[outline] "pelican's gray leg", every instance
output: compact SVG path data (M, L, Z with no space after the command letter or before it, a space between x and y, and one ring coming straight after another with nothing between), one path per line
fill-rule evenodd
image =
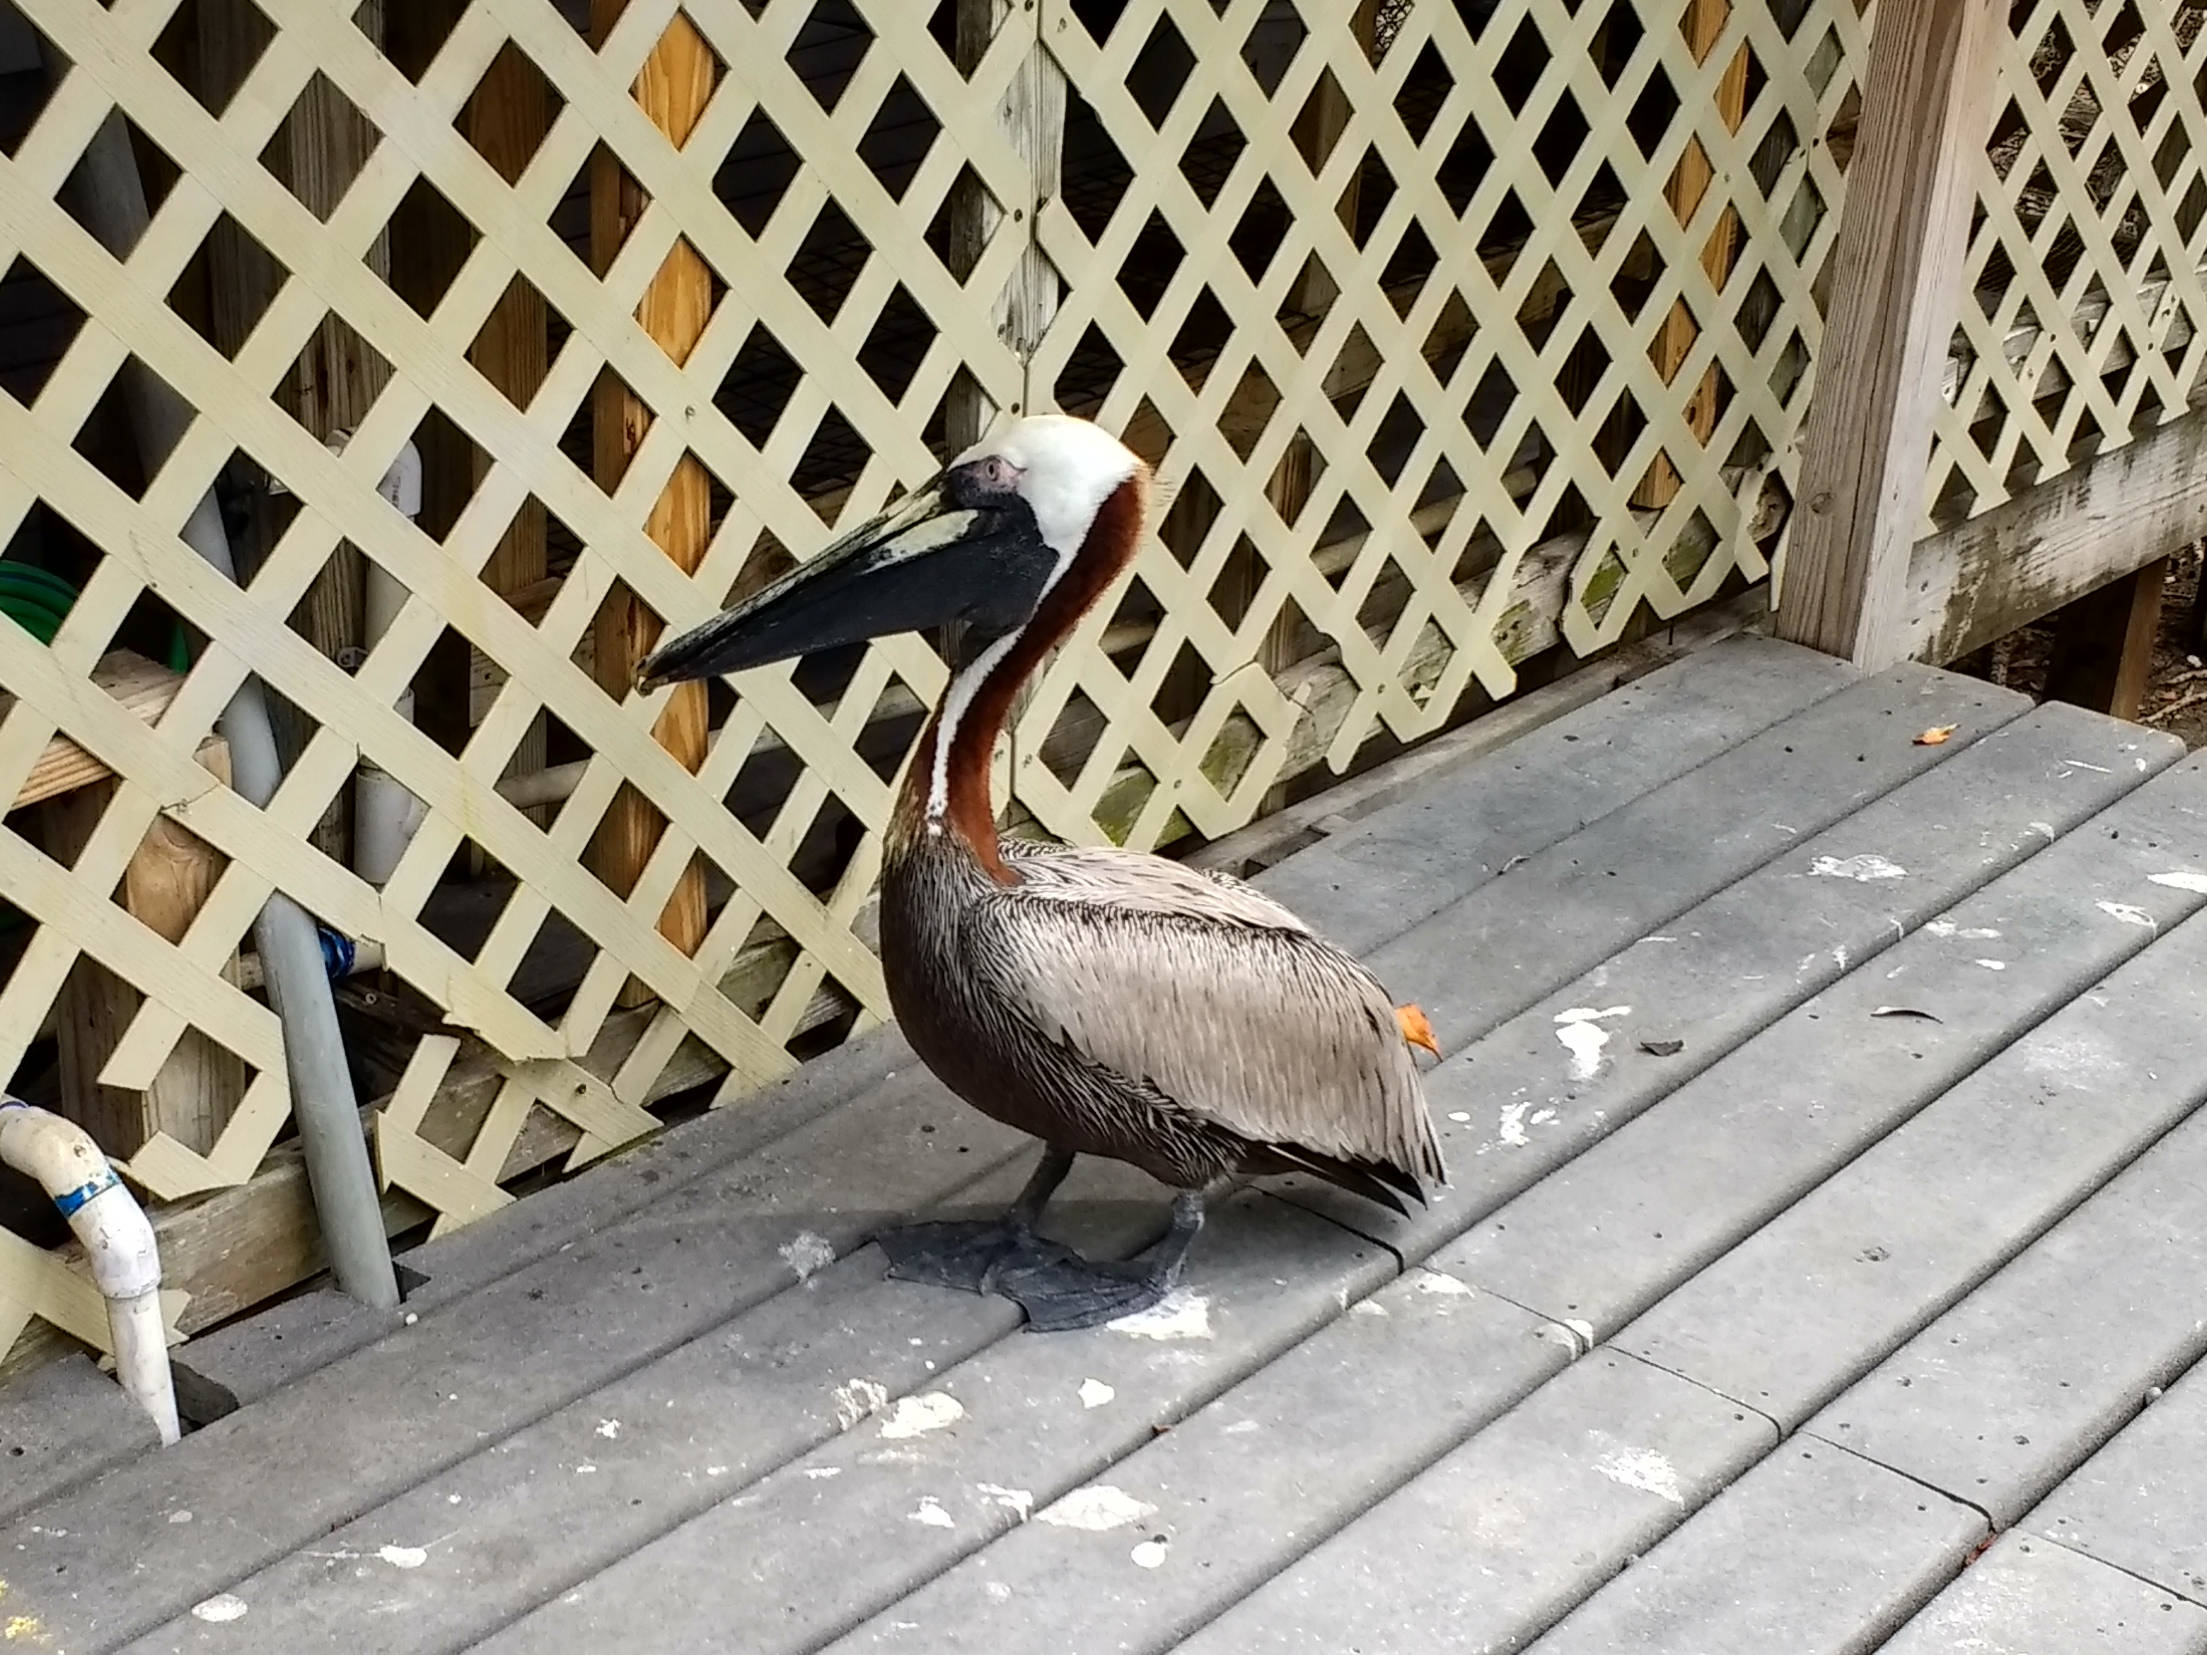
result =
M1046 1145L1041 1161L1013 1204L1000 1219L923 1222L883 1232L874 1237L890 1260L889 1277L951 1287L978 1294L987 1291L991 1274L1001 1263L1013 1259L1038 1266L1070 1252L1034 1234L1044 1207L1068 1174L1075 1159L1072 1151Z
M1165 1298L1177 1283L1188 1254L1204 1223L1206 1198L1230 1182L1225 1179L1201 1191L1184 1191L1175 1198L1169 1231L1145 1253L1126 1261L1086 1261L1064 1248L1056 1256L1029 1260L1017 1251L1000 1259L986 1285L1019 1303L1027 1311L1030 1331L1053 1331L1089 1327L1147 1309Z

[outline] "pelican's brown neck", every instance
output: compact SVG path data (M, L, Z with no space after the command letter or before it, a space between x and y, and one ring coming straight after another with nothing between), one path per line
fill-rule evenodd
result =
M1147 498L1147 468L1139 468L1105 498L1076 554L1025 625L1001 637L960 672L931 718L907 774L891 833L891 853L924 835L939 832L954 838L999 884L1017 883L1000 854L990 787L991 758L1011 706L1021 686L1129 566L1138 547ZM948 744L940 800L935 797L939 752Z

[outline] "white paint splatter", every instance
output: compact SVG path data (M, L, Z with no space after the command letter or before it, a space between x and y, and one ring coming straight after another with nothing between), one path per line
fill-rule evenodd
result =
M724 1465L710 1465L705 1468L707 1477L712 1479L716 1479L727 1475L730 1468Z
M1607 1008L1575 1007L1556 1014L1557 1037L1572 1055L1571 1072L1574 1079L1592 1079L1601 1066L1602 1052L1611 1035L1598 1026L1600 1022L1629 1015L1632 1008L1627 1004ZM1515 1139L1510 1136L1509 1111L1504 1109L1503 1143L1523 1143L1522 1130Z
M941 1391L899 1398L880 1430L881 1438L892 1440L912 1438L950 1426L965 1415L964 1407L954 1398Z
M581 1463L574 1468L577 1475L588 1475L595 1474L599 1468L593 1463Z
M1525 1146L1530 1140L1525 1128L1525 1118L1531 1107L1529 1103L1517 1102L1503 1105L1500 1112L1498 1129L1500 1142L1513 1147ZM1597 1064L1599 1049L1608 1037L1599 1030L1592 1030L1593 1046ZM1590 1076L1594 1071L1595 1063L1588 1063L1583 1074ZM1574 1072L1578 1070L1577 1052L1574 1048ZM1587 1028L1584 1024L1574 1028Z
M1350 1314L1372 1317L1386 1317L1390 1314L1385 1305L1371 1299L1359 1300L1350 1309Z
M1536 1126L1549 1124L1557 1119L1557 1111L1551 1108L1536 1109L1529 1118L1529 1124Z
M847 1429L888 1404L887 1387L870 1379L856 1378L834 1390L833 1399L840 1428Z
M618 1439L621 1431L621 1424L617 1419L600 1419L595 1429L598 1436L610 1440Z
M2185 891L2196 894L2207 895L2207 873L2190 870L2180 870L2150 876L2150 882L2161 886Z
M166 1521L173 1525L187 1524L193 1520L193 1513L187 1509L180 1509L170 1513Z
M801 1282L834 1262L836 1255L833 1243L818 1233L806 1230L777 1250Z
M1463 1124L1468 1123L1472 1118L1468 1111L1451 1111L1447 1117L1452 1123Z
M917 1506L908 1516L908 1520L927 1526L948 1529L955 1528L955 1520L934 1495L922 1496Z
M195 1618L214 1624L228 1623L243 1618L248 1612L249 1606L245 1601L229 1593L221 1593L202 1601L192 1606L191 1613Z
M1186 1288L1176 1288L1157 1304L1145 1310L1115 1319L1107 1324L1110 1329L1132 1336L1158 1340L1207 1339L1213 1336L1209 1318L1208 1300Z
M1242 1435L1256 1433L1261 1427L1255 1419L1243 1419L1225 1428L1223 1434L1228 1435Z
M1562 1324L1576 1334L1590 1349L1594 1341L1594 1331L1591 1322L1583 1319L1564 1318Z
M1475 1290L1459 1279L1444 1272L1422 1268L1413 1272L1412 1279L1418 1292L1426 1295L1451 1298L1471 1296Z
M1682 1507L1684 1501L1678 1472L1666 1456L1655 1450L1622 1443L1602 1432L1597 1431L1591 1434L1599 1441L1610 1444L1593 1465L1597 1473L1621 1485L1653 1494L1671 1504Z
M841 1475L843 1468L835 1466L803 1467L801 1473L807 1480L827 1480Z
M985 1482L975 1484L977 1491L1001 1507L1013 1511L1022 1523L1032 1515L1034 1496L1030 1490L1003 1486Z
M1942 939L1993 940L2001 937L2001 932L1995 928L1983 927L1962 927L1952 920L1936 919L1927 923L1924 928L1931 936Z
M2136 906L2111 902L2102 900L2094 904L2098 909L2113 918L2125 923L2157 931L2157 923L2149 912Z
M1108 1384L1088 1377L1082 1381L1078 1391L1079 1398L1084 1408L1093 1408L1111 1403L1115 1396L1115 1388Z
M2058 833L2052 824L2035 820L2027 824L2030 829L2044 837L2050 842L2058 839Z
M2007 968L2006 962L1989 958L1978 958L1974 963L1981 967L1994 972L2002 972Z
M377 1554L378 1558L393 1567L402 1570L418 1569L426 1563L428 1554L425 1548L408 1546L386 1545L379 1548Z
M1095 1484L1073 1490L1039 1513L1036 1520L1045 1524L1091 1532L1107 1532L1133 1524L1155 1514L1156 1508L1113 1485Z
M1013 1589L1008 1583L1000 1581L985 1582L984 1591L992 1603L1007 1603L1013 1597Z
M1168 1550L1168 1542L1161 1536L1137 1544L1130 1552L1130 1558L1138 1567L1155 1570L1165 1562Z
M1814 858L1809 871L1811 876L1843 878L1861 882L1868 882L1904 878L1908 870L1883 856L1873 853L1865 853L1845 858L1837 858L1826 855Z

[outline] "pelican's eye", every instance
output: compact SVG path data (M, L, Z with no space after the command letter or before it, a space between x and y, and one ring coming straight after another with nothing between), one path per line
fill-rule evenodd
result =
M1020 469L1003 456L991 454L982 458L975 467L975 480L983 487L991 490L1007 492L1015 488L1022 474Z

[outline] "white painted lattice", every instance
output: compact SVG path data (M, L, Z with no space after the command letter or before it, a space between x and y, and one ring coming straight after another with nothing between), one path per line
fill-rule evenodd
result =
M2000 49L1995 121L1982 174L1949 404L1938 424L1929 478L1927 525L1938 528L1988 510L2034 484L2185 414L2199 395L2207 314L2207 176L2203 176L2207 10L2191 1L2133 7L2106 0L2036 0L2012 7Z

